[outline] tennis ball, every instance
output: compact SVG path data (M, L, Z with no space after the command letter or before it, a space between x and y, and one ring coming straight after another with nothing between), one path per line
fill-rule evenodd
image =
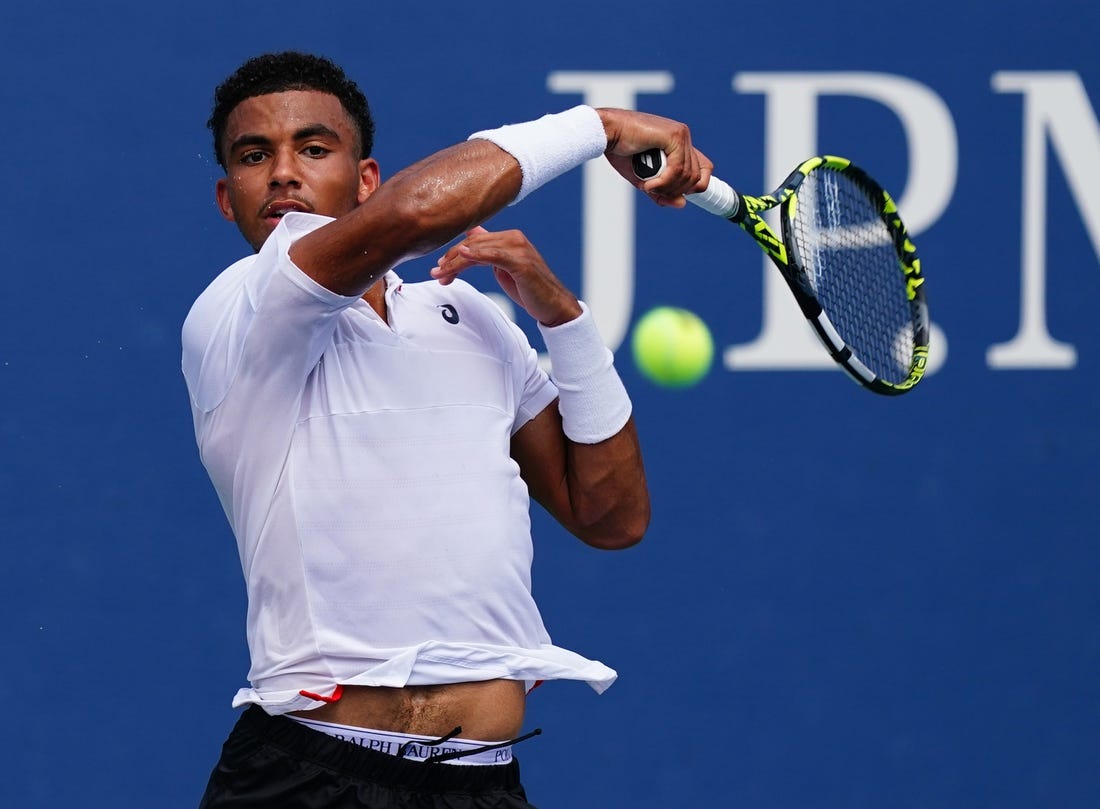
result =
M632 337L632 350L634 361L645 376L659 385L675 388L688 387L700 381L709 372L715 350L709 328L698 316L688 310L667 306L650 309L636 324Z

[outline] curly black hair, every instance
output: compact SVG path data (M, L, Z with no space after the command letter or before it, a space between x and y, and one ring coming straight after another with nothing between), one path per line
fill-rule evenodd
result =
M215 155L222 168L227 168L221 149L227 120L232 111L243 101L256 96L295 90L314 90L329 93L338 99L357 127L360 140L360 159L369 157L373 148L374 124L367 99L356 83L347 77L343 69L327 58L294 51L259 55L246 61L215 90L213 110L207 124L213 135Z

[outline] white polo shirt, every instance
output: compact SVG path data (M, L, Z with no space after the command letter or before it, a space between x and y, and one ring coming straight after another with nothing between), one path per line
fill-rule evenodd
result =
M603 692L617 677L607 666L552 645L531 593L532 550L528 491L509 452L510 437L558 395L522 332L466 282L405 284L392 271L385 276L388 324L363 299L336 295L295 268L286 253L295 239L331 220L311 214L286 214L261 251L230 266L198 297L183 327L183 371L189 390L199 451L237 539L247 589L251 687L239 691L233 705L256 702L272 714L315 707L340 684L398 687L504 678L521 680L578 679Z

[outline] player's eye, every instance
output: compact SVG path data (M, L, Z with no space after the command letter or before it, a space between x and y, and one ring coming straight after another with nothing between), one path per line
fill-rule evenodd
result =
M257 150L252 150L242 154L240 158L240 162L245 165L255 165L261 163L265 158L264 152Z
M322 146L315 144L313 144L306 147L303 151L308 157L317 158L323 157L329 153L329 150Z

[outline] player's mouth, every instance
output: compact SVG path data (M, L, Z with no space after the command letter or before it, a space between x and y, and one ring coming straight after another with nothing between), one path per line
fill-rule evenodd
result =
M281 199L268 202L261 210L261 218L274 228L284 215L290 212L312 212L311 206L300 200L294 199Z

